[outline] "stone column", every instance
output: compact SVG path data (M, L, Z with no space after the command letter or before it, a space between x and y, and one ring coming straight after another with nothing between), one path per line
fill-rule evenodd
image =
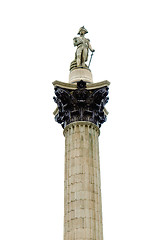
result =
M98 127L94 124L90 122L82 121L78 121L70 124L66 126L64 130L65 142L65 173L64 188L65 186L64 195L64 240L78 240L82 239L89 240L103 240L102 221L101 193L100 175L99 148L98 137L100 132Z
M98 139L100 132L99 128L107 119L107 110L103 107L108 101L109 82L107 80L99 83L92 83L92 76L88 69L75 69L74 74L70 73L70 83L64 83L57 81L53 82L55 89L55 95L54 99L57 104L57 108L54 112L56 121L64 128L65 144L65 178L64 183L65 187L64 194L64 240L103 240L101 196L100 171L99 154L99 146Z

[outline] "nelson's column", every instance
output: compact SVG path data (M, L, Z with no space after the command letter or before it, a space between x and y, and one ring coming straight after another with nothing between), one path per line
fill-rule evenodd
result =
M108 100L108 91L110 83L106 80L98 83L93 83L91 70L89 68L86 64L89 50L92 52L91 59L94 51L91 45L89 39L85 38L87 31L84 26L79 29L78 36L73 39L74 46L76 47L75 59L71 62L69 78L69 83L66 83L58 81L53 82L55 93L54 101L57 103L57 109L54 111L55 119L62 127L65 138L65 166L64 189L64 240L103 240L103 235L102 212L101 197L100 169L99 156L99 145L98 138L100 134L100 128L107 118L107 111L104 107Z

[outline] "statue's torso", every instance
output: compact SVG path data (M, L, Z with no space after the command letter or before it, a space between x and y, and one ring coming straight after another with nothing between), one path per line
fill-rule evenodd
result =
M83 48L88 48L88 44L89 40L84 37L77 37L75 38L74 39L74 45L78 47L76 48L85 47Z

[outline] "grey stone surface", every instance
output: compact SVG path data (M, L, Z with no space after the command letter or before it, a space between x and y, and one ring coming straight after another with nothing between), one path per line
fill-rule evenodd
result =
M87 68L77 68L73 69L71 72L70 70L69 79L69 83L77 84L76 83L82 80L89 84L92 83L93 83L92 75L91 71Z
M99 128L95 124L88 122L84 122L80 121L69 124L64 130L65 142L65 176L64 185L65 189L64 196L64 240L81 240L79 239L102 240L103 238L102 210L101 199L100 169L99 156L99 148L98 137L100 133Z

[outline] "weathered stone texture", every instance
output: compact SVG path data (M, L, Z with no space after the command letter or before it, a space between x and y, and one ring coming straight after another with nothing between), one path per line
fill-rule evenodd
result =
M75 122L70 124L64 129L65 141L65 181L64 179L65 190L64 197L65 195L64 204L64 240L79 240L83 239L88 240L103 240L102 221L101 192L100 179L99 149L98 137L99 135L99 128L95 124L88 122L82 122Z
M82 80L86 82L87 83L93 83L92 74L90 70L89 69L81 68L77 68L76 66L76 68L71 71L70 70L69 79L69 83L73 83L74 84Z

